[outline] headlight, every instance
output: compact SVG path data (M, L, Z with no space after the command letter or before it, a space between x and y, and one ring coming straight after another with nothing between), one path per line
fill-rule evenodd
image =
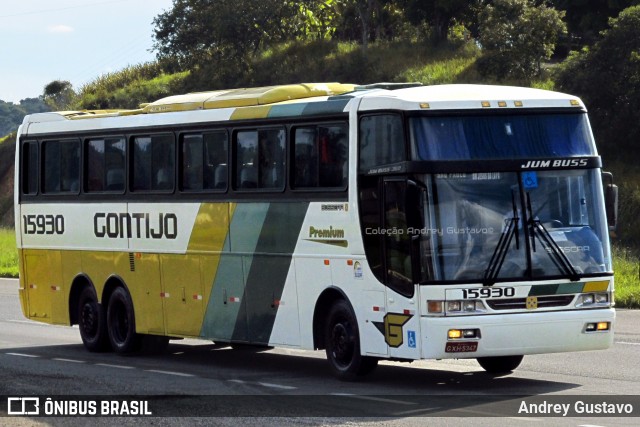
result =
M454 312L458 311L458 313L461 309L461 301L448 301L447 304L447 312Z
M604 304L608 302L609 298L608 299L608 294L604 293L598 293L600 294L595 294L595 303L598 304Z
M584 305L592 305L594 302L595 297L594 294L583 294L585 295L581 295L581 299L580 303Z
M463 311L467 312L471 312L476 311L476 301L470 300L472 301L464 301L463 306Z
M440 314L438 315L455 314L473 314L486 313L486 309L484 303L480 300L453 300L449 301L435 300L427 300L427 310L429 314Z
M611 298L608 292L602 292L598 293L593 293L583 294L579 295L576 305L576 307L588 308L589 307L599 307L610 306Z

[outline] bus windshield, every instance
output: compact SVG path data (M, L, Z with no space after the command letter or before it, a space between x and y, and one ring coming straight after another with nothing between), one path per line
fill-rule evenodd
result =
M435 116L413 117L410 121L413 160L470 160L558 157L589 156L597 154L585 113L573 113L569 114L534 114L491 116L483 115L451 116Z
M604 209L601 205L602 191L599 173L596 169L580 170L560 170L518 173L514 172L466 173L426 175L420 176L420 186L424 188L421 229L409 231L419 236L422 271L422 282L464 280L471 281L494 282L499 280L554 277L566 277L575 280L586 275L611 272L611 263Z

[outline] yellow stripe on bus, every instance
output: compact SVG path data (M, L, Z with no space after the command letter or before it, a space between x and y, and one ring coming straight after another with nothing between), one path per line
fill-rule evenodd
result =
M196 218L189 242L187 252L213 252L218 253L222 251L229 230L229 226L236 203L224 203L202 203Z
M237 108L232 114L230 119L233 120L254 119L261 118L266 118L271 110L271 106L257 106L255 107L245 107Z
M586 282L583 289L583 292L598 292L605 291L608 289L609 285L609 281L607 279L606 281L602 281Z

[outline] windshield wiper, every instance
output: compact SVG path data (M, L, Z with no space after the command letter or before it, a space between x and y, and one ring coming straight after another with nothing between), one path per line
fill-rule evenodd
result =
M580 275L571 262L557 244L543 224L539 220L534 218L531 203L530 194L527 192L527 209L529 217L527 223L531 240L531 248L533 252L536 252L535 240L537 236L544 249L549 255L555 265L568 276L569 280L574 281L580 280Z
M486 286L491 286L495 283L499 273L504 263L509 247L515 234L515 239L516 249L519 249L519 237L517 230L519 220L514 191L512 189L512 206L513 212L511 218L505 219L505 226L490 260L488 267L485 271L483 285Z

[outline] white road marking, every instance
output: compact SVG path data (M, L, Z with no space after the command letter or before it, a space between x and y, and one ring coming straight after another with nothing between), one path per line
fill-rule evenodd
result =
M86 361L80 360L69 359L61 358L53 358L52 360L60 361L64 362L77 363L86 363Z
M406 405L415 405L418 403L391 399L382 398L371 396L363 396L347 393L331 393L331 395L349 397L357 399L368 400L382 402L397 404Z
M123 365L119 365L102 363L97 363L94 365L99 366L108 367L112 368L125 369L135 369L135 367Z
M273 383L259 382L250 382L238 379L229 379L228 382L231 382L239 384L258 385L265 387L266 387L285 390L292 390L297 389L297 387L277 384Z
M431 408L423 408L398 412L394 413L394 415L400 416L405 415L416 414L437 410L442 408L440 407L433 407Z
M178 372L171 371L155 370L145 370L148 372L158 373L162 374L178 376L187 377L195 377L196 375Z
M640 346L640 343L626 342L617 341L613 343L618 344L631 345L635 345Z
M282 385L278 384L270 383L258 382L258 384L266 387L279 389L290 390L297 389L297 387L291 386Z
M19 353L14 353L10 352L4 354L10 355L23 357L34 358L38 358L41 356L37 355L25 354Z

